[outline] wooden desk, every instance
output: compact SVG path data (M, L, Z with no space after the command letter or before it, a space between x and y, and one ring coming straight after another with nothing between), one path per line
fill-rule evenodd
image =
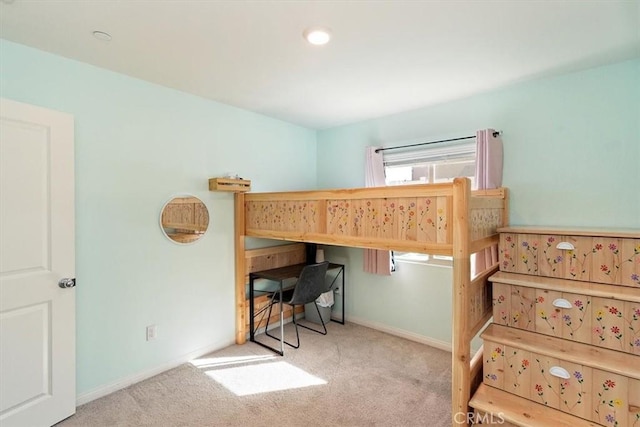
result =
M283 284L285 280L298 278L302 270L306 264L297 264L268 270L249 273L249 301L250 307L249 311L250 321L250 341L254 342L279 354L284 356L284 318L282 306L282 300ZM278 282L278 290L275 292L280 292L280 300L279 304L280 310L280 348L279 350L261 342L255 340L254 303L255 292L254 283L255 279L265 279ZM342 277L341 295L342 297L342 316L340 320L330 319L343 325L345 321L345 266L342 264L329 263L327 271L338 269L338 271L327 290L327 291L335 289L338 276ZM270 293L274 291L258 291L265 293ZM295 312L291 314L295 317Z

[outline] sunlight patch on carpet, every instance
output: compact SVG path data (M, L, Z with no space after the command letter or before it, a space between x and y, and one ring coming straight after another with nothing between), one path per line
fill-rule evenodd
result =
M264 363L254 365L210 370L205 373L213 379L238 396L243 396L270 392L291 389L328 384L325 380L312 375L303 370L283 361L278 362Z

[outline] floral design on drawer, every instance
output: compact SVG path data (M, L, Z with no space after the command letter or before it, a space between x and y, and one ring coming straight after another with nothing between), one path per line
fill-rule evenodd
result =
M493 283L492 297L493 309L493 321L498 324L508 326L510 325L511 311L511 286L506 284L498 283Z
M530 398L531 368L531 352L513 347L505 346L504 363L504 390L525 398Z
M625 305L624 302L599 298L593 298L594 303L592 316L593 318L592 326L593 332L592 343L599 346L613 349L626 351L624 335L625 333L625 323L623 311Z
M512 286L510 298L511 306L511 316L509 325L520 329L531 330L535 330L535 318L536 300L535 289L524 287Z
M591 312L591 303L590 296L544 290L536 290L536 332L560 337L574 341L582 341L591 342L590 330L591 320L590 316Z
M560 410L585 418L589 417L591 410L591 403L590 396L592 372L591 368L539 355L536 354L534 370L532 377L532 388L531 399Z
M516 271L520 273L536 275L538 274L538 247L539 243L538 236L532 235L520 234L518 237L518 253Z
M546 236L542 236L542 242L539 249L539 274L543 276L562 278L564 277L566 254L562 249L557 248L558 243L562 240L559 236Z
M518 256L517 239L517 235L509 233L500 233L499 254L500 270L508 272L516 272L516 260Z
M627 286L640 286L640 241L636 239L616 239L594 238L593 243L594 257L592 269L593 280L598 282L616 284L621 284Z
M588 281L590 280L592 265L592 261L594 250L591 237L566 236L562 238L565 243L573 247L573 249L568 249L565 254L566 264L565 279Z
M640 379L629 379L629 393L628 397L629 405L629 410L628 425L635 427L640 426Z
M626 425L628 417L628 405L627 401L628 395L628 378L602 371L594 370L593 395L593 421L609 426L613 426Z
M568 379L560 379L559 383L560 387L560 409L562 410L584 418L588 417L591 407L591 402L589 398L589 393L591 389L592 372L591 368L574 365L564 362L563 366L569 368L568 372L570 376Z
M504 347L495 343L486 341L484 344L484 364L483 368L484 376L483 382L488 385L502 389L504 389Z
M640 355L640 303L626 302L625 305L623 317L625 324L627 336L626 341L628 344L627 350L631 353L638 355Z
M559 301L563 295L559 292L537 289L535 291L536 314L535 327L536 332L556 336L562 336L562 326L563 316L560 308L554 307L554 301Z
M640 240L636 239L622 239L621 244L621 248L622 262L620 266L621 278L621 285L640 287Z
M591 316L591 298L585 295L567 294L562 294L565 300L570 301L572 308L565 310L562 316L563 326L563 338L575 341L590 342Z

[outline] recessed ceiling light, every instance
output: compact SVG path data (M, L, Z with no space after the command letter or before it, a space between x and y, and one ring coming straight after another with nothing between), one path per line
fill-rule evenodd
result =
M97 39L103 41L110 41L112 40L112 36L109 34L105 32L101 31L93 31L93 36Z
M303 33L304 38L310 43L314 45L323 45L329 42L331 38L331 33L329 29L322 27L313 27L305 30Z

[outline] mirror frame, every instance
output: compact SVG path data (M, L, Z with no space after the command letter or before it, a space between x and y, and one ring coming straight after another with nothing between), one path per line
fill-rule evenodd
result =
M183 193L173 196L162 206L159 217L159 225L162 232L168 240L179 245L190 245L200 241L209 230L210 220L209 210L205 203L198 197L192 194ZM176 205L173 214L177 221L165 223L164 217L172 214L168 208L173 205ZM168 232L167 229L178 230L180 232L172 233ZM189 222L181 222L184 218L188 218Z

